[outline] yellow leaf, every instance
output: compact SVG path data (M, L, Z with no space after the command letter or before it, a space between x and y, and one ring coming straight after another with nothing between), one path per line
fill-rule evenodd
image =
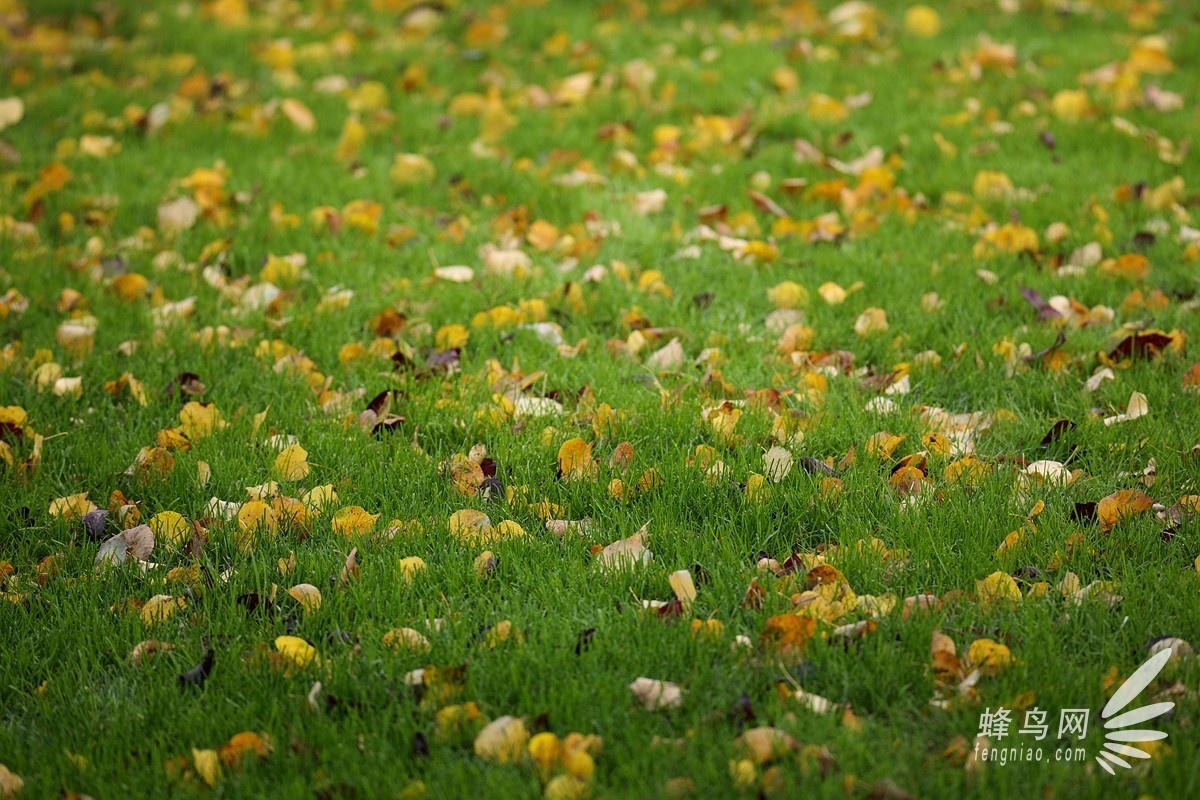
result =
M144 297L149 287L149 280L138 273L126 273L115 278L111 285L112 290L123 300L131 302Z
M180 430L188 439L194 442L223 428L226 424L218 408L213 404L190 401L179 411Z
M792 281L785 281L768 290L768 300L778 308L789 309L801 307L808 304L808 293L804 287Z
M307 614L320 608L322 601L322 596L320 590L311 584L304 583L291 587L288 591L289 596L296 600L301 604Z
M538 250L545 251L552 249L559 238L559 231L554 225L544 220L538 220L531 224L526 234L527 241Z
M176 512L167 510L157 513L147 522L153 532L156 540L177 546L186 541L192 529L186 518Z
M1021 600L1020 590L1013 578L1006 573L997 571L976 582L976 588L980 601L988 605Z
M948 483L961 483L966 486L975 486L986 476L988 469L987 465L970 454L948 464L944 470L944 477Z
M904 17L904 27L908 33L921 38L930 38L938 35L941 29L941 21L938 12L929 6L921 4L909 7L906 11Z
M541 775L548 775L560 757L560 741L554 733L546 731L533 735L528 744L528 752L535 766Z
M1087 92L1081 89L1076 90L1059 90L1051 100L1051 108L1055 116L1061 119L1075 121L1082 119L1089 115L1091 111L1091 104Z
M967 651L965 662L968 668L977 668L985 675L994 675L1011 665L1012 659L1011 653L1008 647L992 640L984 638L972 642Z
M449 528L451 535L460 541L467 542L492 538L492 530L490 520L487 515L480 511L473 509L462 509L453 513L449 519Z
M581 438L576 437L568 440L561 445L557 458L559 471L563 478L570 480L595 477L598 467L591 459L591 443L587 442Z
M890 458L895 448L907 438L902 435L895 435L888 432L882 432L872 435L868 440L866 446L867 452L874 457L883 460Z
M522 538L526 536L526 531L517 522L510 520L504 520L493 528L494 538L499 539L505 539Z
M992 170L980 170L975 175L972 186L972 191L975 197L981 200L1001 200L1006 198L1014 192L1014 187L1012 181L1004 172Z
M885 310L877 307L869 307L862 312L856 321L854 327L856 333L863 337L874 335L887 331L889 327Z
M471 332L464 326L459 324L451 324L439 328L435 336L435 343L438 348L443 350L453 348L462 348L466 346Z
M345 162L355 160L358 156L358 152L366 137L366 129L357 116L351 115L346 120L335 151L335 159Z
M308 475L310 467L306 459L308 454L304 448L297 444L286 447L279 455L274 462L275 473L283 480L292 481L302 480Z
M550 779L546 784L543 795L544 800L587 800L591 794L590 784L586 780L571 774L559 774ZM577 753L572 758L581 758L591 761L591 757L584 753Z
M816 631L817 622L814 616L793 614L781 614L769 618L763 631L760 635L760 643L765 647L771 647L784 651L793 650L802 652Z
M152 596L145 604L140 611L140 618L144 624L149 625L159 623L166 620L177 610L186 606L186 601L181 597L177 598L169 595L159 595Z
M218 754L216 750L208 749L200 750L193 748L192 753L195 771L207 785L211 787L221 780L221 768Z
M72 521L80 519L86 514L96 509L95 505L88 500L86 492L63 497L57 498L50 503L48 512L51 516L59 518L65 521Z
M417 556L411 556L397 560L397 571L406 581L411 582L416 578L418 574L426 571L427 567L426 562L421 558Z
M390 178L397 183L404 185L427 183L433 180L436 175L436 170L433 164L425 157L417 154L407 153L402 153L396 155L389 173Z
M303 668L315 660L320 663L315 648L302 638L284 635L276 638L274 642L277 651L293 664Z
M255 499L243 504L238 512L237 517L239 529L243 534L249 535L259 532L274 532L277 528L277 520L274 510L266 503L259 499Z
M486 761L503 764L517 762L524 752L530 737L522 718L503 716L490 723L481 730L474 742L474 753Z
M362 506L353 505L340 508L334 515L331 522L332 529L336 532L345 536L355 536L367 533L373 530L379 514L369 514Z

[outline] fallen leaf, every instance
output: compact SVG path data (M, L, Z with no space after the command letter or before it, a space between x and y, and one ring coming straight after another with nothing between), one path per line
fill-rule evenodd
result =
M208 749L200 750L193 748L192 752L194 768L202 780L210 787L215 786L221 779L221 769L219 756L216 750Z
M683 699L682 689L675 683L643 677L638 677L628 687L639 704L648 711L678 707L682 705Z
M303 583L294 586L288 589L288 595L297 601L304 609L306 614L315 611L321 607L322 602L322 598L320 590L311 584Z
M1117 491L1101 499L1097 505L1096 511L1097 517L1105 530L1109 530L1129 518L1150 509L1155 503L1154 499L1139 490L1127 489Z
M522 718L510 716L502 716L485 726L474 739L474 751L477 756L487 761L500 764L515 763L523 756L530 737Z
M113 536L102 544L95 558L94 564L99 565L105 563L120 565L130 558L138 561L147 562L155 544L155 536L149 525L140 525Z
M316 650L313 646L300 637L284 635L276 638L274 644L276 649L283 657L296 666L303 668L314 662L320 663Z
M596 562L603 571L609 572L627 570L637 566L649 564L653 556L652 552L646 548L647 526L643 526L639 531L629 537L614 542L601 549L596 556Z
M274 463L274 472L281 480L290 481L296 481L304 479L309 474L310 466L307 461L307 451L297 443L287 447L279 454Z

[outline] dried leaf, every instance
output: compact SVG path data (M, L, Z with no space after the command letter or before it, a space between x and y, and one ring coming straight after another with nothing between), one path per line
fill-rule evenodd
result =
M649 711L679 707L683 701L683 693L681 687L674 683L643 677L639 677L629 684L629 688L638 703Z

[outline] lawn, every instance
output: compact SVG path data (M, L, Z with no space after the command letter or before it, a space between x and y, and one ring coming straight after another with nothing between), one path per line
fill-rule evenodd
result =
M0 638L0 797L836 797L1190 797L1200 791L1196 641L1200 618L1200 364L1195 363L1200 244L1193 142L1200 120L1200 18L1190 2L981 0L920 6L886 2L410 2L406 0L0 0ZM1111 742L1132 724L1167 738Z

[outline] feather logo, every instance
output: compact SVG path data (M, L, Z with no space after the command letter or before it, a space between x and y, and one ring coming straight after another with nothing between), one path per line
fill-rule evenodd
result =
M1154 655L1137 669L1120 687L1102 710L1101 715L1106 731L1104 748L1096 758L1096 762L1109 773L1115 775L1114 765L1129 769L1132 765L1122 755L1130 758L1147 759L1150 755L1132 744L1165 739L1169 735L1165 732L1152 729L1126 729L1139 724L1160 717L1174 708L1174 702L1156 703L1121 712L1155 679L1174 652L1169 648Z

